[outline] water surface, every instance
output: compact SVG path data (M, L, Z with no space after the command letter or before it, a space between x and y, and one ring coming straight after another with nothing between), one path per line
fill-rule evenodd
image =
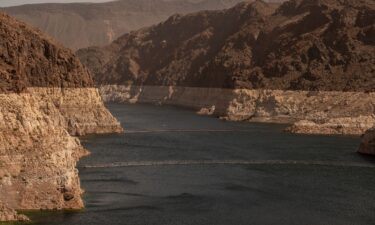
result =
M85 195L86 209L80 212L61 212L32 214L32 218L36 224L55 225L185 225L360 225L375 224L375 164L371 160L354 153L360 141L358 137L320 136L295 135L283 132L284 125L227 122L209 117L199 116L190 111L171 107L162 107L147 105L131 105L109 104L109 109L123 124L127 133L116 135L92 136L83 139L83 143L93 154L79 162L79 166L82 186L86 191Z

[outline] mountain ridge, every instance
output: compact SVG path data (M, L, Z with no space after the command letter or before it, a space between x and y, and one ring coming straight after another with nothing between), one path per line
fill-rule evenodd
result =
M171 1L161 0L121 0L112 2L98 3L51 3L27 5L10 7L0 9L1 10L19 19L29 23L54 37L66 46L75 49L96 45L104 45L108 44L124 33L157 23L176 13L184 14L206 9L221 9L230 7L242 0L200 0L196 1L188 0L175 0Z
M129 82L139 85L167 85L228 88L254 88L303 90L346 91L375 91L374 75L375 67L375 43L371 37L375 31L375 5L369 0L358 1L348 0L337 1L329 0L292 0L279 6L259 1L252 3L241 3L230 9L217 11L205 11L184 16L176 15L159 24L123 35L107 47L91 47L77 52L83 63L87 65L93 73L95 81L99 84L123 84Z

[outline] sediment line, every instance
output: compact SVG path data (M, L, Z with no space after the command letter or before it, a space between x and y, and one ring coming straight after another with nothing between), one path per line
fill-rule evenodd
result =
M375 163L374 165L363 163L340 162L332 161L316 161L294 160L170 160L166 161L150 161L128 162L118 162L102 164L90 165L83 165L78 168L105 168L128 167L136 167L159 166L171 166L188 165L186 166L195 165L301 165L322 166L345 167L370 168L375 168Z

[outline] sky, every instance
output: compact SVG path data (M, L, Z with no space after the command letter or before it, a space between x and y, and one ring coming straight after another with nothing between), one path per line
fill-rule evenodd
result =
M112 0L0 0L0 7L4 7L11 6L27 4L44 3L60 3L79 2L107 2Z

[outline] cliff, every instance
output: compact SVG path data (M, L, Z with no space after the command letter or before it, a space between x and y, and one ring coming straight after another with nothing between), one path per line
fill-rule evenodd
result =
M25 5L0 9L1 10L42 30L58 40L66 46L75 49L91 46L106 45L113 41L121 35L128 32L163 21L175 13L185 14L201 10L216 9L222 9L230 7L242 0L196 0L122 0L104 3L43 4Z
M74 55L71 51L58 44L40 32L4 14L0 14L0 142L0 221L25 220L24 216L15 214L14 209L78 209L83 207L81 196L82 192L77 170L75 166L80 157L88 153L81 145L78 139L72 136L93 133L121 132L122 128L113 116L105 108L97 89L93 87L93 81L87 70Z
M374 125L375 57L375 2L371 0L290 0L280 5L259 1L245 2L225 10L199 12L183 16L176 15L159 24L123 35L107 47L93 47L79 50L77 54L93 73L96 83L102 85L101 92L106 100L112 101L149 102L156 102L186 106L196 109L201 113L214 114L232 120L285 122L294 124L287 130L295 133L360 135ZM187 101L177 96L184 96Z
M375 3L371 0L358 1L354 0L292 0L280 5L267 3L259 1L241 3L230 9L218 11L205 11L184 16L172 16L163 23L126 34L107 47L83 49L77 52L82 62L88 66L93 73L95 81L99 84L122 84L168 86L208 87L215 88L234 88L288 90L323 91L375 91L374 71L375 67L375 43L373 39L375 28Z

